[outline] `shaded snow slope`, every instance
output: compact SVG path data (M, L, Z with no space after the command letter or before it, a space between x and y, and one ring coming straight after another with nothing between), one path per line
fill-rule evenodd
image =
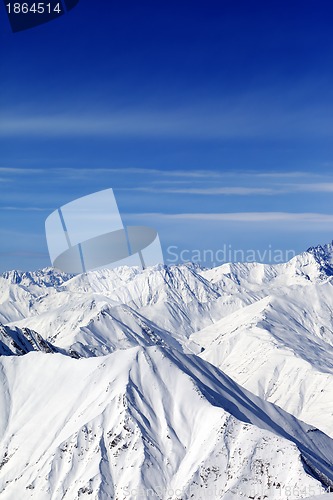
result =
M44 339L36 332L27 328L20 329L16 327L10 328L0 324L0 356L21 355L27 354L28 352L35 351L41 351L46 353L57 352L57 349Z

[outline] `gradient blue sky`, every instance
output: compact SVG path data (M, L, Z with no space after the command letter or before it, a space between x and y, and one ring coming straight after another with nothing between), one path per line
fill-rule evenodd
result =
M191 249L219 249L228 244L235 249L293 249L298 253L313 244L333 240L333 214L332 206L333 184L333 2L217 1L116 2L103 0L81 0L77 7L61 18L34 29L15 34L10 33L4 8L0 9L0 185L0 269L35 269L49 264L44 232L44 220L51 211L74 198L105 188L113 187L125 224L144 223L158 229L165 252L169 245Z

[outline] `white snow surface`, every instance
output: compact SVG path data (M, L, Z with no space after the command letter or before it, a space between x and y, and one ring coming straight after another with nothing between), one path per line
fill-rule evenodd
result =
M333 484L333 248L331 244L313 248L288 262L275 266L260 264L226 264L214 269L201 269L198 265L158 266L144 270L124 267L72 277L51 269L28 273L13 271L0 276L0 367L2 387L0 398L0 498L64 499L150 498L171 499L242 498L295 499L323 495Z
M269 498L288 498L283 490L325 492L320 480L333 487L333 440L324 434L242 388L216 368L196 356L165 348L153 347L136 347L119 351L107 356L76 360L60 354L49 355L36 352L20 357L2 357L0 364L3 382L1 426L1 498L71 499L84 498L125 498L128 492L153 490L162 499L169 498L169 491L181 491L180 498L200 497L213 491L216 498L237 498L243 495L247 498L254 492L269 494Z

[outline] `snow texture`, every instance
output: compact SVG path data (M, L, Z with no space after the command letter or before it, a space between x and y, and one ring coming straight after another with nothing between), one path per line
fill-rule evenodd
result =
M0 276L0 377L0 498L48 500L151 498L170 499L267 499L331 498L325 495L333 486L333 248L331 244L312 248L287 263L275 266L252 263L225 264L215 269L204 269L192 264L168 267L158 266L144 270L124 267L112 270L98 270L88 275L69 276L52 269L28 273L13 271Z

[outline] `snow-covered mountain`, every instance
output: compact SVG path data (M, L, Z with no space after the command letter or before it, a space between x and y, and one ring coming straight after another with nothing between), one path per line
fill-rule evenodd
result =
M254 263L225 264L215 269L201 269L198 265L160 266L143 270L127 267L92 272L87 275L69 276L50 268L33 273L9 272L0 277L0 359L2 388L0 410L0 498L67 499L86 498L145 498L144 490L151 488L157 498L283 498L305 498L323 493L333 484L333 271L333 245L312 247L287 263L274 266ZM180 491L168 497L168 491Z
M330 273L330 268L324 264L323 254L330 263L333 253L332 245L317 247L285 264L286 273L270 274L269 280L265 272L257 281L244 271L240 282L255 289L257 282L263 282L264 297L193 334L191 338L205 350L200 355L229 374L239 383L261 397L277 404L301 419L312 423L333 437L333 283ZM231 275L239 279L239 264ZM291 281L290 270L296 268L298 272L292 274L296 279ZM276 286L276 279L284 284ZM302 282L306 271L308 277Z
M200 355L232 376L236 381L263 398L275 403L302 419L313 424L333 436L333 362L332 333L333 289L331 283L302 288L296 287L284 291L283 295L270 295L241 310L194 334L192 338L205 349Z
M11 328L0 324L0 356L23 355L33 351L41 351L47 353L53 353L59 351L47 341L42 338L41 335L34 331L27 328L22 328L22 329L15 327Z
M242 388L216 368L196 356L158 347L135 347L103 357L76 360L59 354L50 355L31 353L23 357L3 357L0 362L4 385L1 404L2 482L0 493L2 499L25 498L47 499L102 498L146 498L145 492L153 490L158 498L249 498L253 495L267 495L273 499L290 497L286 491L298 492L320 494L333 483L333 440L313 427L302 423L279 408L256 397ZM132 492L142 492L140 497Z

